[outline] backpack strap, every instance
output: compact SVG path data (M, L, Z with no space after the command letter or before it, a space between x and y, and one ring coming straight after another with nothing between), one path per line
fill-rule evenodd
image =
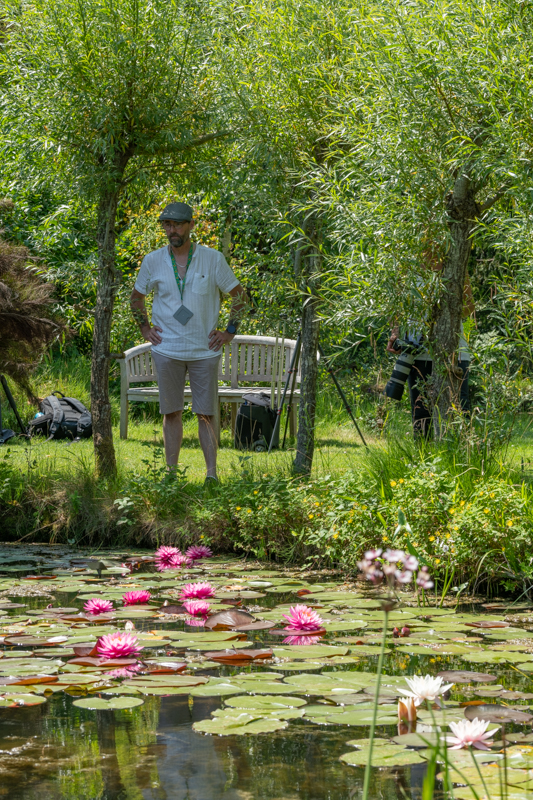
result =
M61 398L81 414L90 413L82 402L74 398L64 396Z
M76 434L76 438L72 441L79 441L84 428L85 426L81 424L84 416L86 421L88 417L91 421L91 414L82 402L74 398L68 397L63 396L63 400L76 410L80 414L80 418L77 423Z
M49 430L49 435L47 441L48 441L54 438L55 434L63 422L64 418L64 412L55 394L51 394L46 398L53 410L53 418Z

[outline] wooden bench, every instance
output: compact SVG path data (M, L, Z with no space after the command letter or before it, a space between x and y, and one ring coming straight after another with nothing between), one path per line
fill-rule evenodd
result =
M217 409L218 438L220 443L220 403L231 403L232 436L234 433L238 406L243 402L242 395L255 386L265 393L270 397L271 385L274 368L275 337L238 335L222 348L219 370L219 379L222 383L218 388L219 403ZM142 386L142 384L153 384L157 379L154 362L151 357L151 343L148 342L126 350L119 360L121 375L120 438L126 440L128 431L128 411L130 402L159 402L158 386ZM291 339L285 339L281 357L281 337L278 341L278 351L282 366L281 387L281 396L287 377L296 341ZM291 437L296 434L297 406L301 393L295 388L289 421ZM185 388L185 399L191 398L191 391L188 384ZM300 369L296 376L296 387L300 382Z

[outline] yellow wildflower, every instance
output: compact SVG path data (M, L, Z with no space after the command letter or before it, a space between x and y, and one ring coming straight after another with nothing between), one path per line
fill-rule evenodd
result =
M490 494L490 498L494 498L495 497L495 493L493 492L491 493Z
M236 511L240 511L241 509L240 505L239 507L238 505L236 508Z
M313 514L309 514L308 517L311 521L314 517L314 515Z
M429 541L431 542L435 541L435 535L434 537L433 535L429 537Z
M390 481L390 486L394 488L397 484L396 485L396 481Z
M366 511L367 510L367 506L365 505L363 505L362 508L363 511Z
M435 559L435 563L436 565L440 564L441 559L437 558Z
M315 502L315 506L318 507L320 506L320 503L319 502Z
M252 511L249 507L247 510L248 515L249 514L253 513L252 512Z
M451 538L451 534L449 533L446 534L446 539L450 539Z
M460 500L460 505L461 507L465 505L465 501L463 499L461 502Z
M402 484L404 483L404 479L399 479L399 483Z
M257 495L258 494L258 490L254 490L254 495Z
M390 539L386 536L383 537L383 542L388 542L389 540Z
M456 509L454 508L450 508L449 511L449 513L453 515L454 514L455 514Z
M338 534L336 532L333 536L334 539L338 538Z
M484 511L485 514L489 514L490 513L490 509L489 508L485 508Z
M513 520L508 520L506 524L508 528L509 527L512 527L513 524Z

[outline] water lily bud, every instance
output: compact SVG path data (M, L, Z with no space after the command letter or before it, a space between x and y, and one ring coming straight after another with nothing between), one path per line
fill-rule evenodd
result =
M398 717L399 721L410 722L416 721L417 717L417 712L414 698L409 697L398 700Z
M401 631L401 636L403 637L407 637L410 635L411 631L409 627L408 626L404 626Z
M399 638L400 636L400 632L398 628L394 626L392 634L394 638Z

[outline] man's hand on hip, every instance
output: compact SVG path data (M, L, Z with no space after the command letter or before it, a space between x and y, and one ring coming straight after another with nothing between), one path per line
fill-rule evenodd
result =
M234 337L234 334L231 334L225 331L221 331L216 329L209 334L209 349L216 351L220 350L223 346L223 345L232 341Z
M150 327L149 325L145 325L141 328L141 332L145 340L150 342L154 345L158 345L163 341L159 333L162 333L162 329L157 326Z

